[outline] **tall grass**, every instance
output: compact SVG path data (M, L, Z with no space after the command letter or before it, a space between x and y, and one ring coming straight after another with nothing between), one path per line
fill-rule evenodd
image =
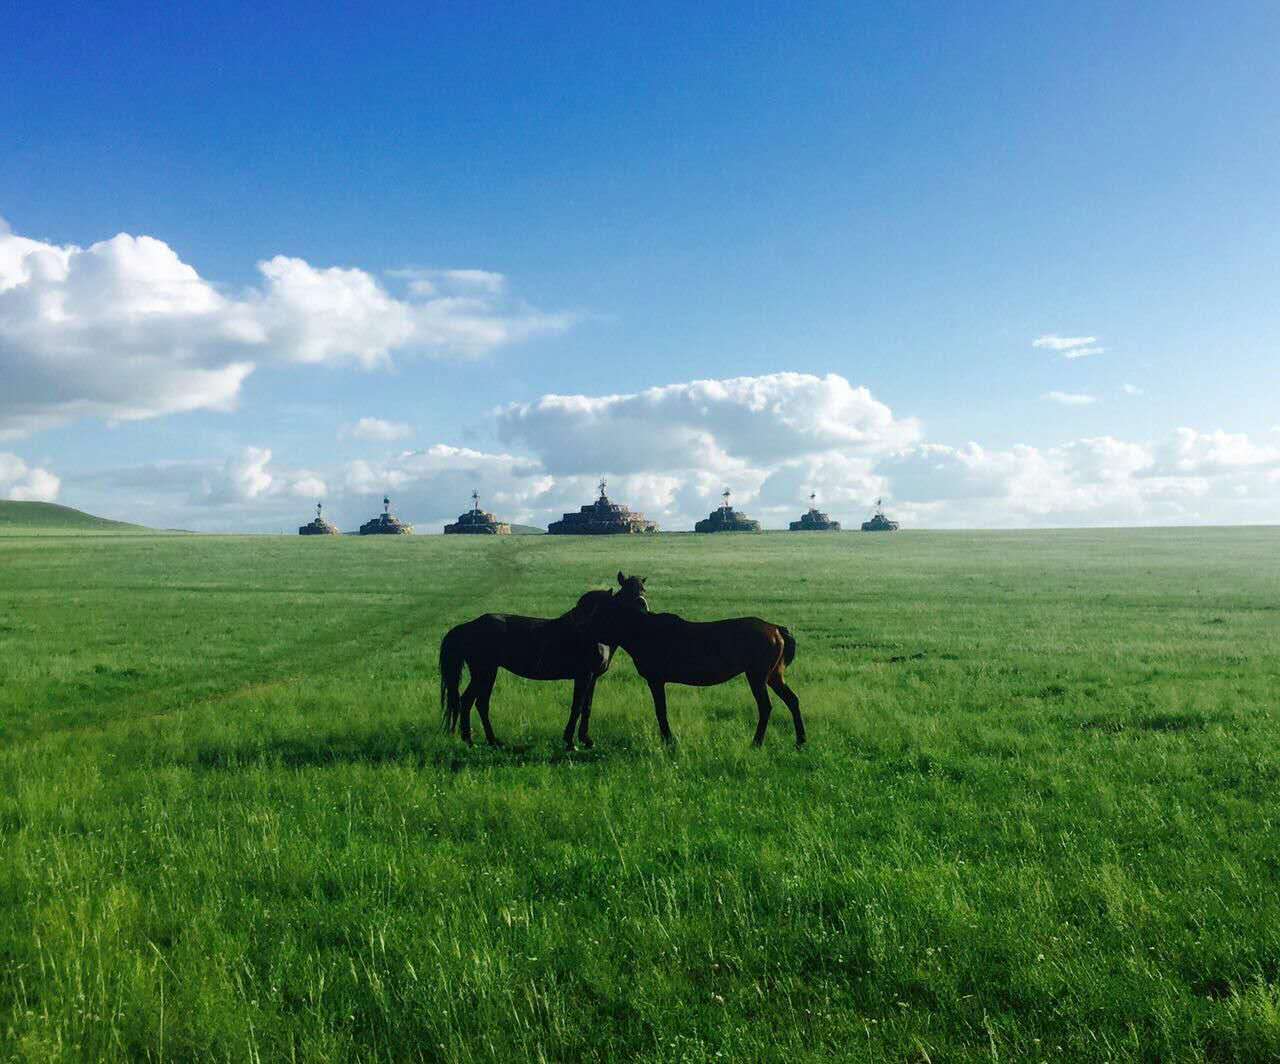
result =
M7 1059L876 1060L1259 1060L1280 1058L1280 862L1276 817L1280 627L1280 531L1247 530L1007 534L789 535L612 539L9 537L0 542L0 1043ZM435 650L446 627L488 609L553 615L621 568L648 576L651 605L700 618L754 613L792 628L800 648L789 677L809 722L810 747L794 750L787 713L776 713L764 750L749 748L755 707L745 683L668 691L677 750L660 748L648 693L622 654L597 689L593 752L561 751L569 687L500 677L492 715L505 749L466 748L437 729Z

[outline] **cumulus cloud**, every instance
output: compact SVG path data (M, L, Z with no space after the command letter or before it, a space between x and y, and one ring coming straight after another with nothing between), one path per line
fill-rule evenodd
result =
M686 527L713 507L725 485L733 488L735 503L775 528L794 518L815 489L822 508L847 521L861 520L876 497L884 495L908 521L935 526L1010 526L1194 521L1219 489L1240 499L1275 498L1280 491L1280 450L1226 433L1183 430L1155 444L1099 435L1049 449L1023 445L994 450L973 442L960 447L921 442L919 428L844 380L781 374L772 377L696 382L620 396L551 396L498 410L498 430L512 450L499 454L442 446L398 455L381 463L354 462L346 470L344 489L367 496L391 489L402 511L421 520L449 520L474 485L481 488L487 504L511 519L542 525L593 497L597 474L608 474L611 495L671 528ZM1252 476L1244 492L1238 476Z
M203 528L291 530L308 518L310 502L323 499L328 516L350 529L378 511L385 491L397 512L423 532L434 531L470 506L470 492L479 489L482 505L512 522L543 525L593 499L598 475L608 476L610 496L672 529L686 529L718 504L721 490L732 488L734 504L774 529L797 517L815 490L820 507L852 526L865 517L877 496L885 496L893 515L914 527L1003 527L1275 520L1280 511L1280 436L1184 428L1156 441L1092 435L1056 447L952 445L923 440L921 428L840 376L777 375L693 382L615 396L550 396L495 411L495 430L507 443L491 450L440 443L313 470L290 468L265 447L248 447L214 461L161 463L67 480L77 506L94 489L115 500L127 494L139 509L121 516L151 524ZM0 467L0 485L37 484L13 463Z
M1097 338L1092 336L1086 337L1064 337L1053 334L1044 334L1032 341L1032 347L1046 349L1062 354L1065 358L1074 359L1099 354L1105 351L1105 347L1095 346Z
M233 296L203 278L166 243L153 237L122 234L86 247L56 245L19 236L0 223L0 377L7 385L0 395L0 438L11 438L82 417L129 421L200 409L227 410L234 406L244 381L259 363L349 364L372 370L389 364L394 353L473 357L537 334L563 331L573 323L573 315L544 313L507 297L504 277L478 270L440 271L430 286L396 296L363 269L317 266L283 254L259 263L260 284Z
M505 520L543 525L595 498L597 478L593 475L552 475L536 460L513 454L439 444L422 450L408 451L381 461L357 460L346 464L341 485L347 499L375 499L389 491L398 512L412 519L424 531L436 529L470 507L470 491L479 490L483 507L500 512ZM609 477L609 493L638 510L664 515L674 512L685 478L676 473L637 473Z
M303 499L321 498L327 494L327 484L319 474L306 469L290 469L272 465L272 452L270 448L247 446L225 460L220 466L204 471L193 496L194 500L203 505L239 504L274 498Z
M202 408L229 409L253 364L243 353L260 338L255 321L244 316L160 241L121 235L85 250L40 243L0 230L0 378L7 384L0 398L0 434L11 437L85 415L127 420Z
M719 503L719 491L729 485L736 505L775 529L796 517L816 489L822 509L851 525L866 516L875 498L884 495L893 514L915 527L1009 527L1275 520L1280 510L1280 446L1232 433L1184 429L1151 443L1098 435L1047 449L1026 445L990 449L974 441L960 446L917 442L893 451L856 453L828 448L724 474L680 466L609 474L609 494L672 529L685 529ZM117 498L124 487L142 502L142 511L121 516L182 527L292 529L306 518L310 501L324 499L327 515L351 528L378 511L383 493L390 493L396 512L428 533L469 507L471 490L480 490L482 504L510 521L542 526L595 497L596 474L551 472L536 456L438 444L377 459L364 458L322 471L288 469L275 462L267 448L249 448L216 462L163 463L86 478ZM77 493L88 485L72 478Z
M1042 399L1068 406L1079 406L1092 404L1097 401L1096 397L1088 394L1078 393L1069 393L1055 390L1042 394Z
M346 464L343 481L348 491L357 494L373 494L415 483L421 483L443 474L453 475L474 480L492 478L514 481L527 479L539 473L539 467L527 459L508 454L486 452L443 444L437 444L423 450L407 451L383 461L357 460Z
M326 363L353 361L369 369L387 364L392 351L406 345L414 336L413 306L392 297L366 271L331 267L320 270L297 258L278 256L257 265L266 285L251 301L255 322L278 358L301 363Z
M252 500L269 493L276 479L267 470L267 465L271 458L271 450L263 448L247 447L239 454L229 459L217 474L204 478L206 500L214 503Z
M1122 390L1125 395L1132 396L1141 396L1145 393L1143 389L1130 383L1126 383L1122 385Z
M364 417L352 424L342 426L339 431L340 438L349 438L368 441L383 442L391 442L407 438L413 434L413 427L406 423L392 421L371 417Z
M653 388L638 393L597 397L548 395L534 402L513 404L498 410L498 432L503 441L528 446L552 473L628 473L697 469L719 474L737 473L828 450L860 454L884 453L916 441L921 431L915 419L899 419L864 387L853 387L843 376L779 373L764 376L698 381Z
M335 478L345 508L356 516L387 492L392 495L397 512L412 520L424 532L451 521L470 506L470 492L479 490L484 507L500 510L506 520L521 522L533 519L554 508L569 486L548 475L535 460L507 453L484 451L440 443L424 449L408 451L383 459L359 459L347 463Z
M1182 426L1157 452L1158 465L1161 470L1176 475L1206 475L1230 473L1251 469L1280 467L1280 446L1255 443L1244 433L1230 433L1220 430L1206 433Z
M164 484L197 512L167 519L169 524L212 525L233 513L255 512L273 526L281 522L291 499L324 495L330 513L352 523L387 492L399 512L427 528L453 518L466 507L471 490L480 489L484 503L513 521L543 524L593 499L598 476L607 475L611 494L672 527L683 527L713 509L726 485L732 487L735 500L774 525L793 518L816 488L824 504L862 510L887 484L873 467L877 459L918 441L921 429L913 419L896 417L888 406L842 377L783 373L759 377L696 381L615 396L551 396L496 411L496 428L510 449L490 451L441 444L379 458L365 457L316 473L279 469L267 448L250 447L219 463L172 463L140 473L135 482L155 493ZM367 417L343 428L347 436L383 443L399 435L402 427Z
M1156 502L1201 496L1209 487L1199 479L1170 480L1146 475L1155 465L1151 447L1108 437L1078 440L1061 447L1044 449L1023 445L993 451L973 442L959 448L932 444L895 456L883 469L892 485L891 498L911 503L942 504L939 523L1024 525L1042 523L1079 523L1094 519L1142 519Z
M247 445L222 459L162 461L131 467L99 470L69 478L79 494L96 489L127 492L151 508L162 504L177 509L191 508L196 513L213 508L239 508L240 512L247 513L273 502L281 502L295 508L299 499L321 499L329 492L324 476L312 470L288 468L273 462L271 448Z
M1009 526L1176 523L1275 520L1280 511L1280 448L1257 442L1243 434L1181 428L1166 438L1150 442L1128 441L1109 436L1084 438L1053 449L1022 446L990 451L974 442L959 448L930 444L913 447L880 463L876 469L889 480L888 495L907 512L923 515L933 526Z
M52 502L57 498L61 484L60 477L43 468L29 466L24 460L12 453L0 452L0 497L13 501L35 501Z

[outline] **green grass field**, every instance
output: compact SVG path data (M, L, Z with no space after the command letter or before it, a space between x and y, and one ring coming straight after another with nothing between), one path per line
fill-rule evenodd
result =
M0 1051L2 1059L383 1060L1259 1060L1280 1058L1280 564L1280 529L634 538L43 536L12 532L0 540ZM569 687L499 677L492 716L506 749L468 748L439 733L435 655L444 628L486 610L555 614L620 569L648 576L651 605L701 619L754 613L792 628L800 648L788 678L803 702L811 744L798 753L780 703L763 750L749 747L755 711L746 683L669 690L676 751L659 745L648 693L622 653L597 690L591 752L561 751Z

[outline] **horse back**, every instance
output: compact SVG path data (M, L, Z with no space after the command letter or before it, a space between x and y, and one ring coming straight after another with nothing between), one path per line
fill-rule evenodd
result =
M608 668L611 654L607 647L593 643L559 619L538 618L520 615L491 613L482 615L458 627L464 634L471 663L503 668L526 678L539 680L576 679L586 670L598 676Z
M779 627L758 617L744 617L704 622L688 621L673 614L655 616L655 622L646 626L643 636L627 648L645 678L698 686L718 684L744 672L767 675L780 665L786 641Z

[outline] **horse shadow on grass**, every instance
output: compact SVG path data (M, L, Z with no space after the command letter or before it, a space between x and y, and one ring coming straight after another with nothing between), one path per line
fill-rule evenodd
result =
M514 768L541 765L582 765L637 760L649 752L641 738L624 735L600 739L592 749L565 750L559 734L532 737L493 747L483 743L469 746L429 728L380 732L273 736L255 740L199 743L191 752L191 764L200 769L211 771L236 771L251 767L274 766L285 768L323 767L344 764L397 765L457 772L507 767Z

